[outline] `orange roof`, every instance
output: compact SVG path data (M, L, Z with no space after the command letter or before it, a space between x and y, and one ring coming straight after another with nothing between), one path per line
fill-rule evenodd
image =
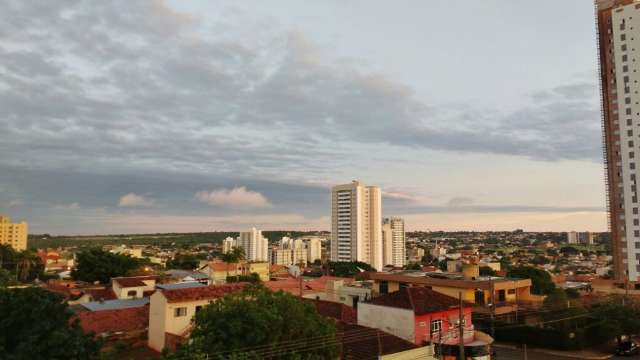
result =
M302 288L303 286L303 294L317 293L325 290L328 281L337 280L342 280L346 283L350 283L354 281L354 279L328 276L322 276L322 277L311 279L303 279ZM299 295L300 289L300 284L299 279L293 278L287 278L289 279L276 280L265 282L264 285L272 291L279 291L281 290L295 295Z
M85 311L77 313L77 318L80 322L81 327L85 332L106 333L141 331L145 330L148 326L149 320L149 305L144 306L128 308L123 309L95 311Z
M201 300L210 300L218 298L230 293L242 290L249 284L245 283L235 283L233 284L228 284L215 286L211 286L191 288L187 288L167 290L162 290L162 295L163 293L169 303L183 302Z
M209 262L209 267L212 271L216 272L231 271L235 270L238 266L238 264L236 263L213 262Z
M147 280L157 280L157 276L153 275L148 276L140 276L124 277L120 277L112 278L112 282L116 282L122 287L135 287L148 286L142 281Z

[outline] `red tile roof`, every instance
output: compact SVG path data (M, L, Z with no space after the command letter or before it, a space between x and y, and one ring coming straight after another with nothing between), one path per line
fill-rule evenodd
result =
M117 299L116 295L115 294L111 288L96 288L92 289L86 289L84 290L86 294L90 295L94 301L105 300L113 300Z
M377 305L414 310L415 315L420 315L428 313L444 311L459 308L459 300L423 287L407 287L393 293L382 295L368 302Z
M113 282L117 282L120 286L125 288L130 287L135 287L148 286L142 281L147 280L157 280L157 276L137 276L133 277L119 277L111 279Z
M189 288L166 290L162 290L162 294L166 297L168 302L171 303L191 301L202 300L209 300L219 298L229 293L243 290L248 284L246 283L236 283L230 284L203 287Z
M305 301L314 305L319 314L325 317L333 318L333 319L347 323L357 323L357 311L353 308L341 303L327 301L321 300L317 300L305 299Z
M303 279L303 295L321 292L324 292L328 281L337 280L343 280L345 284L349 284L355 280L351 278L344 278L328 276L323 276L319 278L309 279ZM293 278L288 278L286 279L276 280L265 282L264 285L272 291L277 291L281 290L295 295L299 295L300 289L300 284L299 279Z
M342 347L341 359L360 360L375 360L379 358L379 355L386 355L413 349L417 347L416 345L403 339L376 329L353 324L338 323L338 334L337 336L341 343Z
M239 265L238 263L234 263L214 262L210 262L209 264L209 268L214 272L220 272L233 271L237 269Z
M86 332L95 332L96 334L107 333L143 331L148 327L149 319L149 305L145 306L113 310L91 311L83 311L78 313L76 317L79 320L81 328Z

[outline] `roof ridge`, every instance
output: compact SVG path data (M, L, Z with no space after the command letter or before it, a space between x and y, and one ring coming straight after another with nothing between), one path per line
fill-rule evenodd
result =
M413 295L410 289L413 287L406 287L405 289L407 293L411 307L412 308L414 313L416 312L416 309L415 304L413 299Z

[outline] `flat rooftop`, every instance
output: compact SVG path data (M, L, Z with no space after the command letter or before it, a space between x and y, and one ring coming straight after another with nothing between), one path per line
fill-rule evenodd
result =
M149 298L139 298L141 299L113 300L108 300L100 302L98 301L85 303L79 304L88 310L91 311L114 310L131 308L144 306L149 304Z
M366 278L364 279L412 283L425 285L446 286L460 288L481 288L488 289L492 286L497 289L531 286L531 279L510 278L491 276L482 276L475 279L466 279L459 273L435 272L425 272L417 270L402 270L400 271L378 272L368 272L362 275Z

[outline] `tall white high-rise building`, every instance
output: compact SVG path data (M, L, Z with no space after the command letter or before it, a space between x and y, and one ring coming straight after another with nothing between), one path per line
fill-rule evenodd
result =
M577 244L578 242L578 233L575 231L569 231L571 232L567 232L567 243L570 244Z
M383 246L383 265L392 265L398 267L404 267L406 257L405 250L405 242L406 242L404 226L404 220L396 217L389 218L384 218L382 226Z
M361 261L369 264L376 269L380 270L383 266L383 260L381 222L381 192L379 187L373 186L365 186L357 180L349 184L339 185L332 188L332 217L331 250L330 257L332 261Z
M318 238L312 237L306 240L307 257L307 260L311 263L312 263L317 260L321 260L321 240Z
M231 251L236 244L236 239L235 239L231 237L226 237L222 242L222 253L226 253L224 254L231 252Z
M254 227L249 231L241 232L236 245L243 248L245 252L246 260L251 261L256 261L260 262L265 261L269 261L268 240L262 236L262 232Z
M620 282L640 283L640 202L638 196L638 180L640 173L640 107L640 0L596 0L602 107L602 120L608 202L609 220L615 279Z

